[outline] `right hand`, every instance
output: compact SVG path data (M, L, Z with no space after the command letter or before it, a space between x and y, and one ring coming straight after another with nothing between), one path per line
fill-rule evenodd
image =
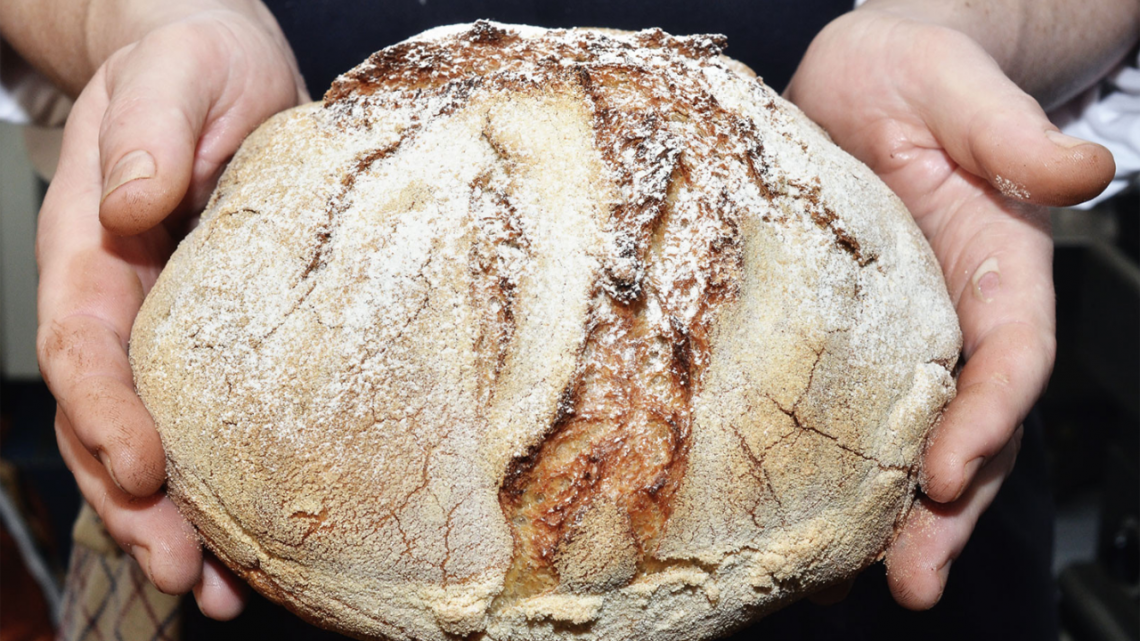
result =
M260 5L244 3L235 10L209 10L154 26L143 37L117 50L100 67L77 100L66 125L60 161L40 214L36 248L40 272L37 349L41 371L58 404L55 426L60 451L87 502L99 513L112 537L135 558L151 582L167 594L193 591L204 614L216 618L230 618L242 611L244 588L216 559L203 554L197 534L162 491L165 478L165 455L152 419L135 391L127 350L133 320L171 252L209 196L223 168L247 134L272 114L309 99L292 53L270 14Z
M874 8L882 3L870 3L834 21L814 39L786 93L841 146L868 165L900 196L924 234L941 266L962 330L964 364L957 378L957 395L947 406L924 451L920 481L924 495L885 554L888 585L899 604L912 609L929 609L941 599L952 563L963 550L981 513L990 505L1013 466L1021 442L1021 423L1046 386L1056 351L1050 222L1044 206L1065 206L1084 201L1102 191L1114 173L1112 154L1101 146L1060 135L1035 100L1013 83L986 50L972 36L934 22Z

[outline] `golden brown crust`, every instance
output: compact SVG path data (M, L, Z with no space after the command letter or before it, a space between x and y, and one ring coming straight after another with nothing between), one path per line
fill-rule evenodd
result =
M380 52L335 82L323 101L276 117L249 138L225 174L198 228L179 248L144 306L131 339L137 385L165 440L171 495L222 559L259 590L311 620L361 638L435 639L478 633L489 639L581 637L691 639L721 635L787 600L859 570L880 554L912 500L920 445L954 389L949 373L959 348L956 322L932 256L904 208L867 169L837 149L793 107L721 57L718 38L546 30L482 23L432 32Z

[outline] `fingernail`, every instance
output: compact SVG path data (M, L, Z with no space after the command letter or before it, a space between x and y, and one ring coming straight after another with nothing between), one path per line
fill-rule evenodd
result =
M964 476L965 484L962 491L964 491L965 487L969 485L975 477L978 471L985 461L984 457L978 457L967 463L964 467Z
M938 569L938 574L940 585L940 590L934 602L934 604L941 600L945 592L952 563L952 560L948 560L942 567Z
M97 453L97 457L104 467L115 486L122 491L126 492L117 478L115 474L114 469L109 458L104 450L100 449Z
M996 257L990 257L983 262L975 272L971 280L975 297L984 302L991 302L996 295L1001 283L999 266Z
M121 186L134 180L150 178L155 175L156 169L154 158L147 152L142 149L129 153L119 160L105 180L103 195L101 200L105 200L107 196Z
M133 545L128 552L133 557L147 579L153 583L153 578L150 569L150 558L149 551L146 547L139 545Z
M1049 130L1044 133L1054 144L1067 149L1075 147L1087 143L1087 141L1052 130Z
M217 568L211 563L204 563L200 582L204 588L215 588L223 585L221 575Z

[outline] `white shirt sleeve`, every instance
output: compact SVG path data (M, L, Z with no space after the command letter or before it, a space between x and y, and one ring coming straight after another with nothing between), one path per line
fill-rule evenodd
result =
M36 71L20 57L4 42L0 40L0 121L18 124L32 124L45 127L61 126L65 122L72 104L71 100L45 77Z
M1102 194L1078 207L1086 209L1118 193L1140 181L1140 67L1140 53L1136 59L1123 63L1103 80L1098 86L1050 114L1051 119L1066 134L1101 144L1111 151L1116 163L1116 176Z

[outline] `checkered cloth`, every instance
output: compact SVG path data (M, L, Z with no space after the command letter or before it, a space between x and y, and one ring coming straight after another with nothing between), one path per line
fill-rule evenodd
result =
M74 541L63 598L61 622L57 637L61 641L180 641L179 597L161 593L149 582L132 557L124 553L111 538L93 509L84 503L73 532Z

